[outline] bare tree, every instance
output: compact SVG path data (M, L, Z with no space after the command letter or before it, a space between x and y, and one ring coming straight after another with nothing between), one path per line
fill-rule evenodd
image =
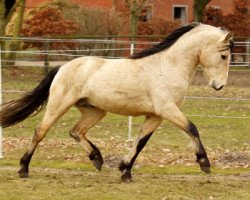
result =
M84 36L93 37L97 36L108 37L105 39L111 39L110 36L118 35L122 27L120 17L116 15L113 9L111 10L106 10L99 8L85 8L80 6L76 4L71 3L66 0L58 0L53 2L53 5L49 4L48 6L55 6L60 9L66 18L71 20L75 22L78 26L77 35ZM114 43L103 43L85 42L74 46L78 51L77 53L80 55L88 55L109 56L113 56L116 52L108 50L113 48ZM102 49L102 51L92 51L95 49Z
M14 24L13 35L14 38L19 37L21 31L23 19L25 4L25 0L0 0L0 36L4 36L5 35L5 31L8 24L12 18L13 14L16 10L17 7L19 7L17 14L17 16L14 20ZM10 42L9 46L10 50L14 51L18 49L19 45L19 42L15 40L14 40ZM15 53L12 52L8 55L5 54L4 57L8 60L15 60ZM6 46L8 46L5 41L1 41L1 45L3 49L9 48Z
M4 36L5 35L5 31L6 27L9 22L16 7L17 6L16 1L17 0L11 0L5 1L7 0L0 0L0 36ZM4 48L4 43L2 40L0 44L1 44L2 48Z
M12 60L11 61L16 59L16 55L15 51L19 49L20 43L16 38L20 36L21 31L23 22L24 13L26 0L20 0L16 3L19 8L18 10L17 17L13 20L15 20L14 24L13 35L14 40L11 42L10 46L10 50L14 52L11 52L8 57L8 60Z
M54 9L58 11L63 15L64 20L69 20L75 24L77 28L74 33L66 34L64 31L70 32L65 28L61 31L57 32L53 24L55 20L51 21L49 24L45 24L43 19L37 24L33 24L33 28L27 27L27 23L25 23L24 30L24 35L36 34L36 27L40 26L39 30L41 30L45 33L43 35L49 31L54 32L51 36L64 36L89 37L101 36L108 39L113 35L117 35L121 29L121 27L119 19L111 9L111 11L98 8L89 8L82 7L78 5L67 0L55 0L52 2L44 3L37 8L32 11L27 18L26 22L33 18L35 14L47 9ZM114 53L109 50L112 43L100 43L88 42L74 43L68 42L69 45L57 45L60 43L51 44L49 48L65 50L72 48L79 51L75 51L71 53L82 55L90 55L107 56ZM66 23L62 22L59 26L65 27ZM49 19L49 17L55 15L51 13L45 18ZM93 51L93 49L103 49L100 51ZM32 23L37 23L34 19ZM71 26L70 30L75 30ZM37 46L38 49L42 47ZM63 16L57 18L58 19ZM73 46L70 45L74 44Z
M122 12L126 12L126 8L129 13L130 17L130 33L132 37L132 41L134 41L134 39L137 34L137 26L139 17L143 8L151 4L149 3L152 3L152 0L140 0L142 1L134 0L122 0L118 2L117 0L113 0L113 5L121 4L121 9L123 5L123 9Z
M206 6L211 0L194 0L193 6L194 14L195 21L202 22L203 14L203 12Z
M16 6L17 5L15 0L7 0L9 1L4 0L0 0L0 36L6 35L5 34L5 29L7 25L10 20L14 10L15 10Z

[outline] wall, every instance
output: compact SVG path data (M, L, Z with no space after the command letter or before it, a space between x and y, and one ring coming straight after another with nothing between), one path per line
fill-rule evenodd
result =
M104 9L111 9L112 7L112 0L68 0L71 1L73 3L75 3L79 5L81 5L85 7L100 7ZM26 7L35 7L39 6L39 4L47 2L51 2L54 0L26 0Z
M88 7L100 7L104 9L111 9L112 7L112 0L71 0L72 2L77 4L80 5Z
M157 0L153 1L155 2L153 6L153 11L154 17L158 17L165 20L172 20L173 18L173 6L176 5L182 5L187 7L187 22L191 22L194 20L193 11L193 0ZM234 9L233 0L213 0L207 5L210 6L215 6L220 7L224 14L228 14L234 12Z
M166 0L168 1L160 0L155 0L155 4L153 6L153 11L154 17L160 18L166 20L172 20L173 18L173 5L178 5L187 6L187 21L190 22L193 20L193 0Z
M164 20L172 20L173 18L173 6L176 5L186 6L186 17L187 23L191 22L194 20L193 13L193 0L154 0L152 4L152 7L153 17L158 18L160 18ZM112 9L112 0L69 0L72 1L72 2L85 7L97 7L105 9ZM234 11L233 4L233 0L212 0L209 4L208 6L217 6L221 8L224 14L232 13ZM35 7L44 2L52 2L52 0L26 0L26 6L29 7Z
M234 12L234 9L233 0L213 0L207 5L210 6L216 6L220 7L220 8L222 11L224 15Z

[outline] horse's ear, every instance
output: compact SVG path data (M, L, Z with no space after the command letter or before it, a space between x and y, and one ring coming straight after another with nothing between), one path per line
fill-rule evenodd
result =
M231 40L232 40L233 36L233 33L229 32L225 35L221 37L223 38L220 39L220 42L227 43Z

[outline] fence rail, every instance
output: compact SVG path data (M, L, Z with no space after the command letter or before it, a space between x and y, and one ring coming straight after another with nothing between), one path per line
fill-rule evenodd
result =
M47 65L51 61L64 61L66 62L74 58L82 56L88 56L88 55L114 59L115 58L122 58L130 55L131 44L130 37L125 36L112 38L107 36L102 38L60 38L22 37L17 38L9 37L0 37L0 41L5 42L7 47L4 51L2 49L3 61L2 65L10 67L10 66L21 65L25 63L20 63L23 61L30 66L32 66L32 63L28 63L28 61L43 61L47 60ZM235 47L238 48L237 51L232 53L232 59L229 66L241 66L250 67L250 41L245 40L243 42L241 37L240 41L235 41ZM135 52L149 47L159 43L156 41L145 41L146 39L150 39L155 40L160 38L164 36L155 36L151 38L142 36L143 42L142 40L134 41L133 44L135 45L134 50ZM11 50L10 45L12 41L18 41L22 44L29 43L41 43L40 50L36 49L20 50L15 51ZM8 59L8 55L15 54L16 59L12 60ZM53 44L59 44L62 46L58 49L53 48Z

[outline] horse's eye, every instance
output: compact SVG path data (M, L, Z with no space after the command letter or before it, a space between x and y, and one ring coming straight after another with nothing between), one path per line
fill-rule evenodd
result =
M221 57L224 61L226 58L226 56L225 55L221 55Z

